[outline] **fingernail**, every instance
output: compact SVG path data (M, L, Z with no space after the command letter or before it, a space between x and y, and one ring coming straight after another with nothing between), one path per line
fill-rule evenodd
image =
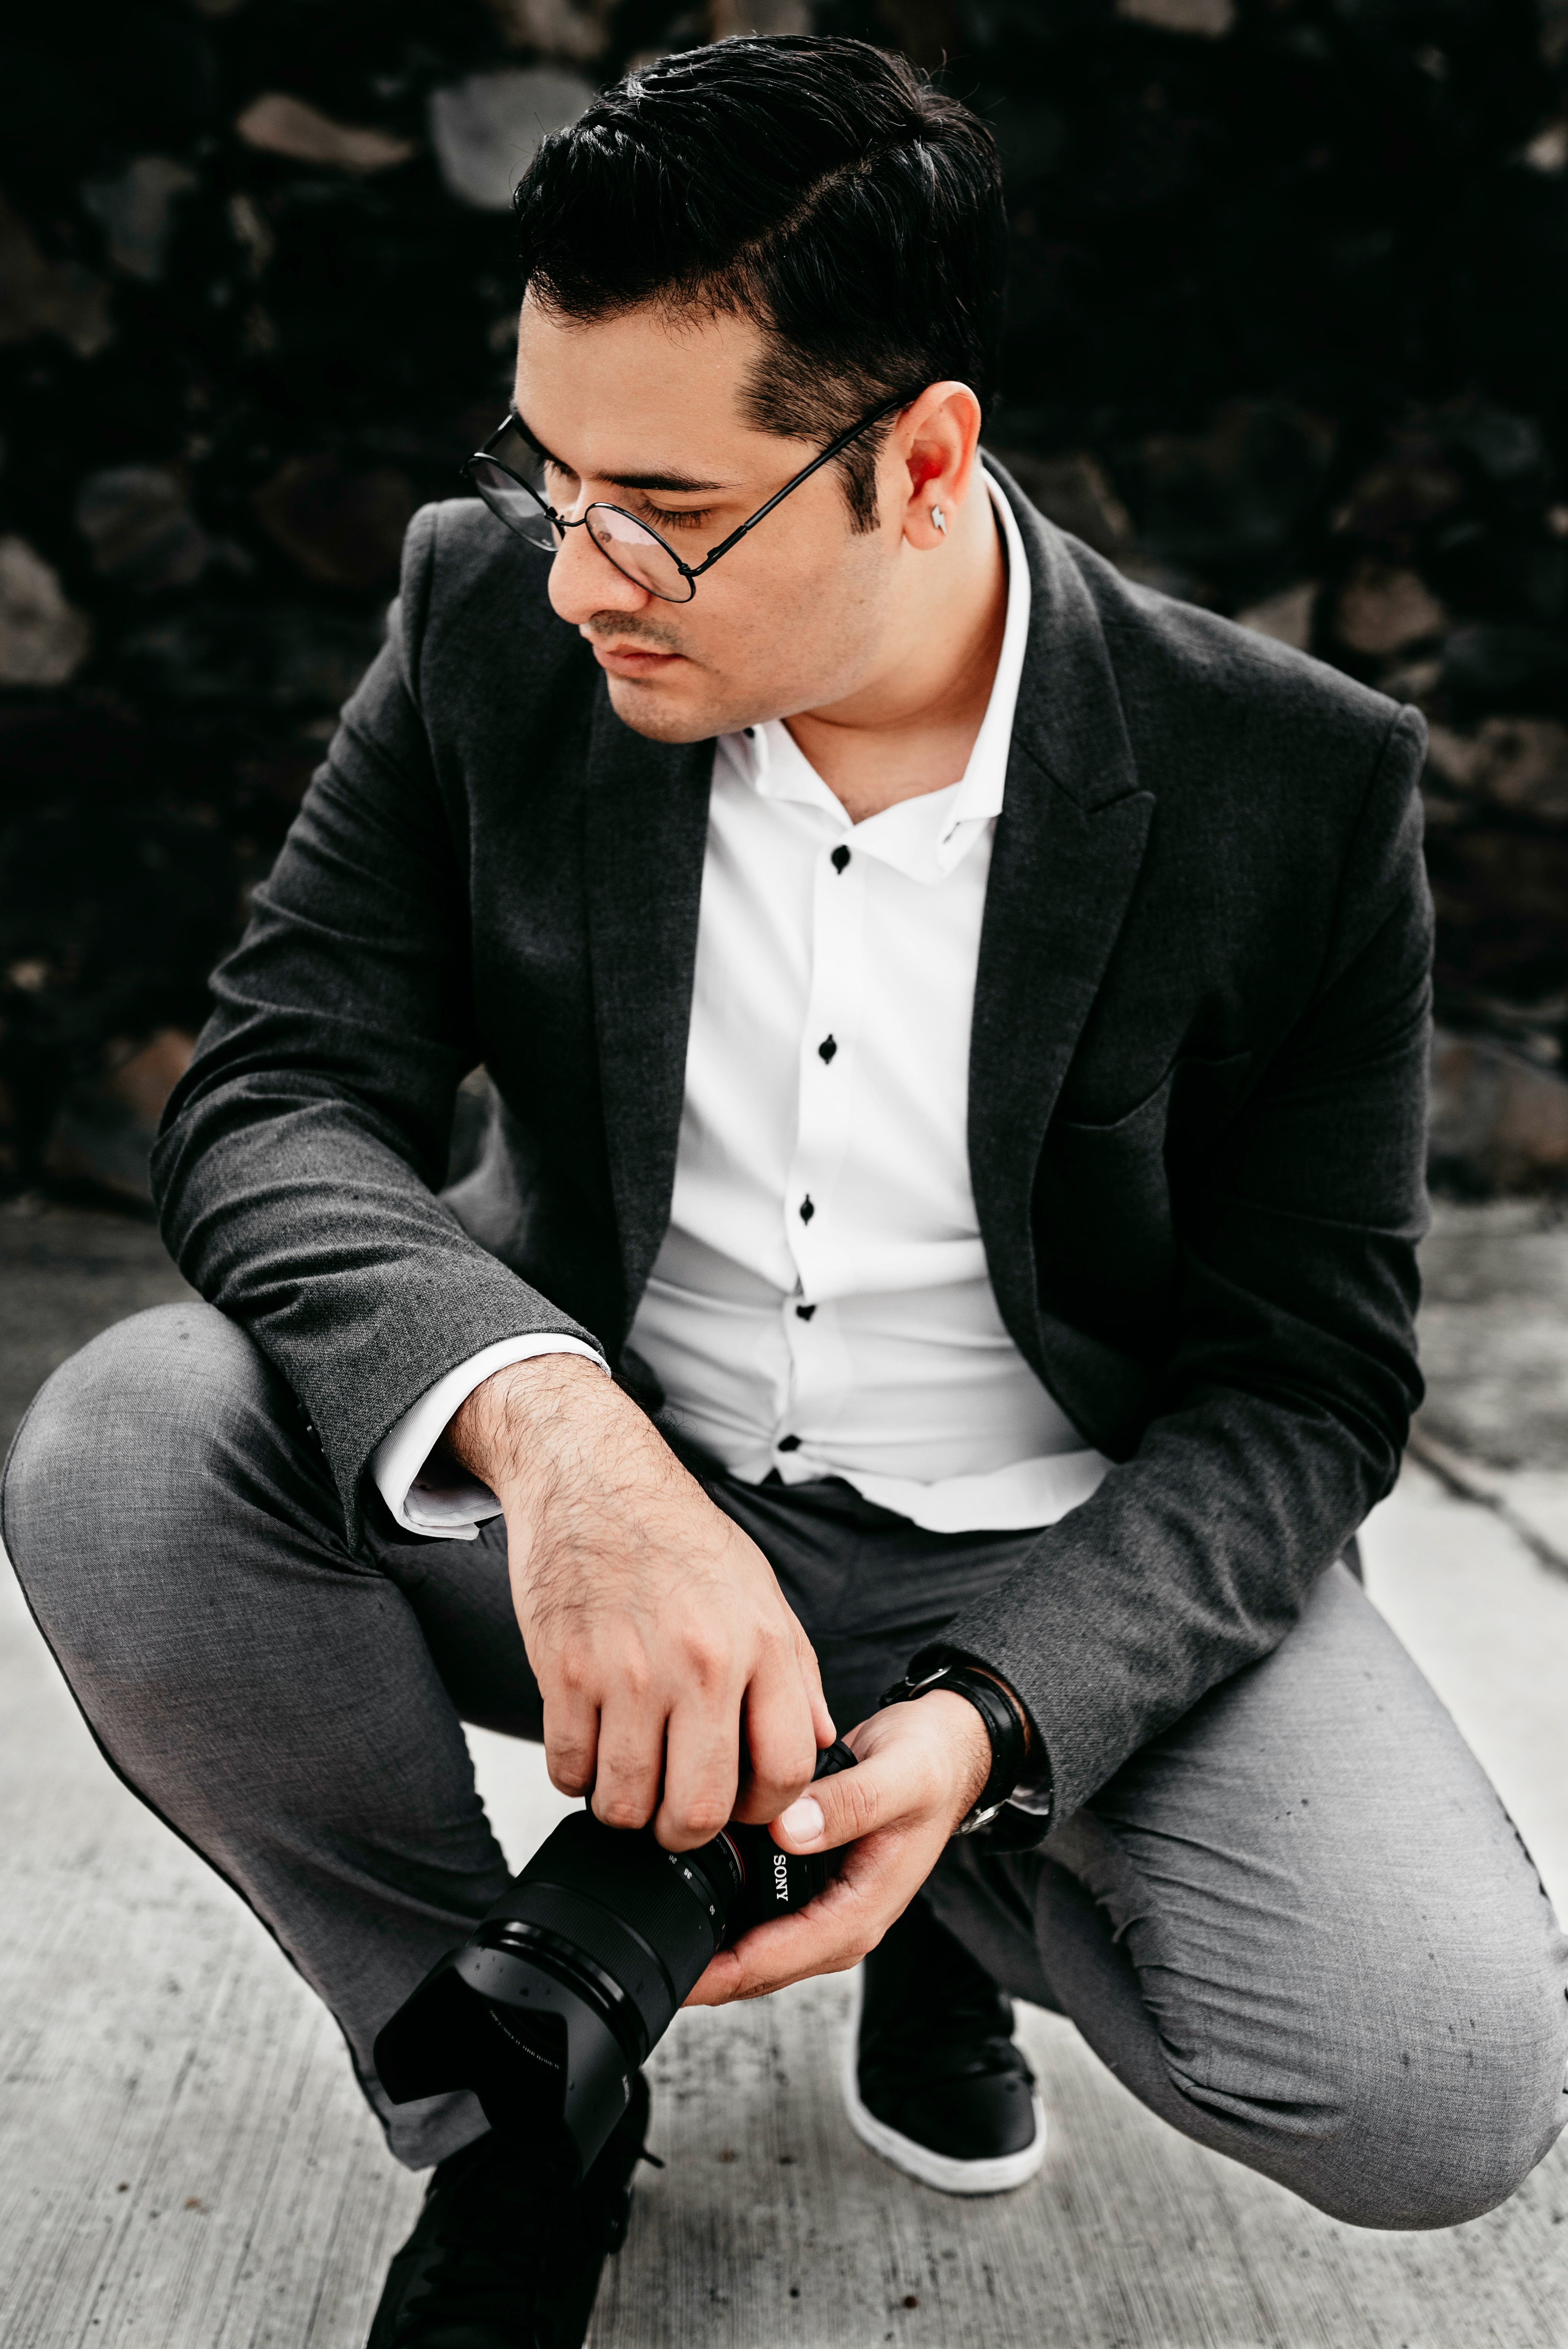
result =
M809 1796L801 1796L780 1816L779 1826L797 1842L807 1843L819 1839L824 1831L824 1816L818 1802Z

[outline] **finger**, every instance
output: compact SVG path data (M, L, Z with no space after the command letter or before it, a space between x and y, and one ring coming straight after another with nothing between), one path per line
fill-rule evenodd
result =
M716 2004L760 1996L817 1974L847 1970L875 1947L928 1873L929 1855L910 1848L911 1838L891 1834L859 1845L841 1873L805 1909L754 1927L714 1959L687 1998L687 2004Z
M818 1754L810 1692L791 1653L785 1653L775 1667L759 1671L746 1693L744 1752L748 1769L736 1816L760 1825L777 1815L810 1783Z
M574 1796L587 1794L594 1783L597 1756L599 1717L597 1706L578 1691L559 1691L543 1695L543 1735L547 1769L552 1785L562 1793Z
M804 1632L799 1630L802 1666L805 1672L811 1710L814 1742L819 1752L825 1750L835 1742L837 1732L824 1695L818 1657Z
M706 1702L678 1702L665 1724L664 1792L653 1822L656 1837L664 1848L674 1851L691 1849L716 1836L734 1813L738 1773L738 1725L734 1701L720 1697Z
M863 1953L860 1936L835 1915L816 1913L824 1907L820 1900L796 1915L753 1928L730 1948L718 1951L685 2002L689 2005L720 2004L765 1995L805 1979L851 1968Z
M637 1828L648 1824L657 1806L665 1758L665 1717L662 1706L631 1698L622 1692L606 1701L601 1709L592 1809L600 1821L616 1828Z
M923 1814L936 1797L937 1790L925 1751L910 1744L903 1743L875 1751L851 1768L816 1782L771 1824L784 1849L799 1854L834 1849Z

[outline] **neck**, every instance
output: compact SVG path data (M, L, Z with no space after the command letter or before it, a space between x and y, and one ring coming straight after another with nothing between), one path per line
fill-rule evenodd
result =
M800 750L856 823L903 800L942 790L962 779L985 715L995 675L1006 622L1008 581L1002 543L988 491L976 467L972 492L951 518L949 538L938 551L920 554L901 544L890 605L885 657L874 678L841 702L792 716L785 722Z

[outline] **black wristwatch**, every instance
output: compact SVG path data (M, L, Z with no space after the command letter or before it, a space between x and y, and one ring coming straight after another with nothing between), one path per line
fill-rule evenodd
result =
M880 1697L878 1710L940 1690L950 1690L971 1702L984 1721L992 1749L992 1767L975 1806L954 1831L965 1835L985 1826L996 1817L1024 1775L1027 1757L1027 1730L1017 1708L997 1682L985 1673L961 1662L937 1664L928 1671L911 1672Z

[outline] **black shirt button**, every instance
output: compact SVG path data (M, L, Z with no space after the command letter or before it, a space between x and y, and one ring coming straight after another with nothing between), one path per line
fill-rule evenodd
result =
M799 1304L795 1308L796 1317L805 1321L810 1321L818 1307L814 1304Z
M838 1050L835 1039L830 1033L818 1047L819 1055L824 1063L830 1063Z
M802 1201L799 1211L801 1222L809 1224L816 1212L814 1204L808 1194Z
M835 869L841 874L845 870L851 860L851 853L847 847L841 845L832 850L830 860Z
M791 1433L783 1436L778 1440L776 1449L782 1453L792 1453L799 1449L801 1440L798 1435Z

